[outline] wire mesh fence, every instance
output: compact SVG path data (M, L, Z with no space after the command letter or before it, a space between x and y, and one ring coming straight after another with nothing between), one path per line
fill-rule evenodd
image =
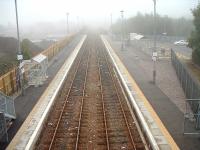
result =
M6 124L6 120L3 112L0 112L0 141L4 142L5 140L7 142L8 141L8 137Z
M171 53L171 57L172 63L176 71L176 72L181 84L187 98L190 99L199 99L200 97L200 82L191 74L189 69L179 60L175 52L172 49ZM196 109L197 105L193 105L195 111Z
M14 102L14 99L11 97L7 96L1 92L0 93L0 112L3 112L5 116L10 118L15 119L16 117Z
M172 50L171 51L171 57L172 65L174 66L175 70L180 82L187 99L190 99L185 102L188 104L189 104L189 106L192 111L192 113L194 117L195 121L193 120L195 123L195 130L199 130L200 128L200 107L200 84L199 80L195 77L194 76L186 66L178 57L176 53ZM185 116L185 121L188 117L188 112L186 112L184 118Z

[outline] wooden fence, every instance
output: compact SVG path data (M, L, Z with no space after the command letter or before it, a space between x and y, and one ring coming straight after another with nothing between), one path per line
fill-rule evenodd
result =
M15 66L13 69L0 77L0 92L1 90L4 94L8 95L12 95L18 90L17 87L17 69ZM73 37L75 35L71 35L67 37L62 40L57 42L42 52L41 53L46 56L47 56L49 61L63 48L64 48L65 45L69 43L69 42Z

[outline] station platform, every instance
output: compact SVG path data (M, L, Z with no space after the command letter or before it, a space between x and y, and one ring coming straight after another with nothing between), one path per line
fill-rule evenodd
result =
M82 36L78 44L73 51L70 52L68 58L64 60L62 66L51 81L49 85L41 95L38 99L37 103L36 104L33 108L28 116L16 134L6 149L8 150L12 150L33 149L38 137L40 132L47 117L51 107L54 103L55 97L56 97L58 92L62 86L62 84L67 75L70 68L73 63L74 60L86 37L87 36Z
M111 58L113 59L113 63L115 64L117 69L119 73L122 77L120 78L124 79L124 82L125 86L127 86L127 90L125 90L130 92L130 103L135 105L132 109L138 110L138 112L142 114L137 114L136 110L136 114L140 116L139 119L140 121L145 123L141 126L147 129L143 129L148 131L145 132L149 132L149 135L151 135L152 143L155 143L154 149L165 150L169 150L173 149L174 150L178 150L179 148L165 127L162 122L145 96L141 90L138 86L134 79L129 72L120 59L117 55L115 51L111 46L107 39L103 36L102 35L102 40L103 40L106 47L107 48Z
M152 61L150 56L146 54L142 51L138 49L133 46L127 46L122 52L121 47L121 42L119 41L113 41L109 38L107 36L107 39L118 56L128 70L128 71L144 94L146 98L160 119L164 126L169 132L169 133L176 143L181 150L199 150L200 148L200 143L199 136L189 135L184 135L183 132L184 112L184 108L179 108L168 95L166 95L163 91L157 84L153 84L152 81L152 70L151 72L147 72L143 67L142 63L151 64L152 64ZM175 94L177 89L172 86L171 85L171 90L175 92ZM181 101L177 103L184 103ZM178 93L177 96L179 96ZM181 107L183 107L182 104Z
M69 55L75 47L80 40L81 39L81 35L78 35L74 37L71 42L64 47L51 61L49 66L47 70L48 78L42 86L35 87L33 86L26 88L24 92L25 92L23 96L21 95L15 98L15 106L17 118L13 123L9 130L8 131L8 139L9 141L4 143L0 143L0 150L2 149L2 150L6 148L7 146L11 141L23 123L42 94L48 86L51 81L57 73L60 68L65 60L67 59Z
M141 125L143 131L146 135L150 145L156 150L172 150L170 149L178 150L179 148L174 140L162 122L154 109L147 99L145 95L140 89L135 81L132 76L123 64L123 63L112 48L105 38L102 35L101 37L114 64L115 68L118 73L119 77L130 100L130 107L134 108L136 113L139 118ZM86 37L85 35L65 62L46 90L45 90L35 106L11 142L7 148L8 150L13 149L19 150L24 149L34 149L34 146L39 136L45 121L54 103L55 98L58 92L62 86L63 81L67 76L69 70L78 53L78 52L82 45ZM155 101L163 98L165 98L155 91L154 95ZM159 99L155 97L158 97L155 95L160 95ZM164 105L160 108L163 109ZM154 89L154 87L149 87L152 88ZM152 92L152 90L149 91Z

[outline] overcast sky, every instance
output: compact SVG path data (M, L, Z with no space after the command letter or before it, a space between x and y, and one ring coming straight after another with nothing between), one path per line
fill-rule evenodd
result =
M66 20L66 12L69 12L71 21L77 21L77 17L80 22L106 22L110 22L110 16L111 12L114 20L118 19L120 15L120 10L125 10L125 17L134 16L137 12L146 13L153 13L153 0L18 0L18 4L19 20L20 24L26 24L24 25L40 22L46 22L44 21L53 22ZM183 16L187 18L191 18L192 17L191 13L191 9L197 6L198 0L157 0L157 12L161 15L167 15L173 17L181 17ZM8 23L15 24L15 13L14 0L0 0L0 24L7 25Z

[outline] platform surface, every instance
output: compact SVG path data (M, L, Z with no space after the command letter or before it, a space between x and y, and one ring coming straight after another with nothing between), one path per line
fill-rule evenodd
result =
M32 137L33 139L33 133L35 137L36 136L34 132L34 131L39 129L38 125L41 120L40 120L43 116L44 112L45 113L51 102L51 98L53 97L55 92L60 84L60 81L63 80L64 76L69 68L69 64L73 63L72 58L73 57L74 59L74 51L69 51L69 52L67 56L66 56L65 51L60 53L52 64L55 67L52 67L50 71L54 72L56 75L54 79L52 75L50 79L49 77L49 82L51 81L50 85L54 85L55 86L50 86L51 88L44 86L44 90L36 88L34 88L39 90L37 91L33 91L33 89L26 94L29 95L35 95L32 93L38 92L41 94L41 98L38 94L34 94L37 95L32 97L37 98L39 99L34 99L37 103L26 119L26 120L21 127L7 148L8 149L25 149L29 142ZM79 42L79 40L85 38L83 37L77 39ZM62 67L59 71L60 65L62 65ZM74 45L71 45L73 49ZM71 53L69 57L67 57L70 53ZM21 110L23 110L22 107ZM59 61L62 60L64 61Z
M183 135L183 113L172 101L156 84L152 84L152 72L146 72L144 68L140 65L145 61L149 61L146 63L151 63L151 57L145 54L142 55L142 54L136 57L136 52L138 55L138 51L140 50L133 48L135 47L126 47L125 51L121 51L121 46L119 40L118 42L109 40L110 43L113 48L128 70L131 75L139 86L157 114L177 144L181 150L199 150L200 148L200 138L196 136L193 136ZM144 52L139 52L142 53ZM175 88L174 91L176 90Z
M11 127L8 132L9 142L7 143L0 143L0 150L3 149L7 148L6 147L10 142L28 115L36 103L39 98L47 87L52 79L56 74L63 63L80 40L81 36L76 36L74 39L59 52L56 57L51 60L50 65L47 71L48 73L48 78L43 85L36 88L33 86L31 86L26 89L25 88L25 92L24 96L18 96L15 100L15 105L17 118L13 123Z
M123 63L120 59L116 54L114 49L110 46L109 42L102 35L102 38L117 69L117 70L124 81L122 81L128 93L130 102L133 106L133 108L138 117L138 119L140 122L141 126L146 133L148 138L149 143L150 142L154 149L165 150L172 150L170 149L178 150L179 148L165 127L152 107L139 87L126 68Z

